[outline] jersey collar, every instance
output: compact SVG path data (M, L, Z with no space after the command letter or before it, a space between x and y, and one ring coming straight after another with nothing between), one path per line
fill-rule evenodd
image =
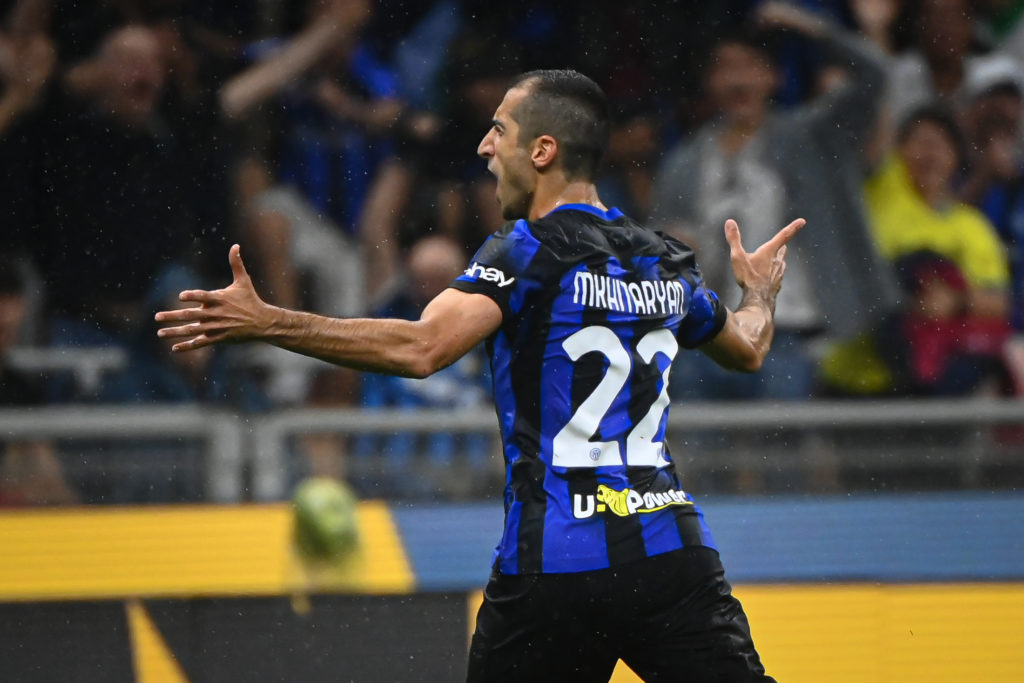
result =
M607 212L597 207L588 204L578 203L560 205L547 214L550 215L558 211L567 210L576 210L586 212L608 221L612 221L616 220L624 215L621 211L614 207L609 208Z

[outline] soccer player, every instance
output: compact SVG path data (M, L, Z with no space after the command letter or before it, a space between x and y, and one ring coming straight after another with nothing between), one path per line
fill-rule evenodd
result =
M646 681L768 681L752 642L746 618L724 575L713 540L692 497L684 489L665 443L669 366L680 348L699 348L722 365L741 371L757 371L767 354L773 331L773 309L785 268L785 245L805 222L797 219L752 253L745 252L736 222L725 223L734 274L744 293L738 309L730 312L703 284L692 251L678 241L646 229L601 203L592 181L608 137L608 104L596 83L573 71L529 71L512 83L477 151L497 179L497 199L508 223L485 242L462 275L426 307L420 320L337 319L270 306L257 296L236 244L228 253L234 280L225 290L184 290L179 298L198 307L157 313L161 336L181 338L172 348L182 352L216 343L258 340L344 366L422 378L448 365L486 339L493 370L495 399L507 466L505 524L471 646L469 681L607 681L620 657Z

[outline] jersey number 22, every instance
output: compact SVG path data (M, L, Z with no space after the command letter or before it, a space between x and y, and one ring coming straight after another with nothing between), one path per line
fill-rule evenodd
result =
M678 351L678 343L670 330L663 328L652 331L642 337L636 345L636 353L645 364L652 365L660 352L670 361L662 374L662 389L640 421L631 429L626 439L626 451L628 462L624 463L618 441L605 442L592 440L602 420L629 379L633 369L632 354L611 329L601 326L589 326L574 333L563 342L563 348L574 363L587 353L598 352L608 359L607 370L599 383L574 412L568 422L554 437L552 464L561 467L641 466L661 467L668 464L664 454L664 443L654 441L670 400L668 394L668 377L673 359Z

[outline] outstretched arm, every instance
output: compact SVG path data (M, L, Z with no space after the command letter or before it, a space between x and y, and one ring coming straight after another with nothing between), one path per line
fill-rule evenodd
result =
M178 353L214 344L260 341L339 365L369 371L412 377L425 377L453 363L498 329L502 319L501 308L486 296L447 289L428 304L419 321L391 319L338 319L273 306L260 299L242 262L239 245L234 245L228 254L234 278L231 286L218 290L187 290L178 295L182 301L199 303L196 307L156 313L157 322L175 324L158 330L159 337L183 339L171 348Z
M730 311L725 326L713 339L699 348L720 365L729 369L750 372L759 370L769 350L774 330L774 313L776 297L781 287L785 266L786 243L805 225L804 219L796 219L752 253L746 252L742 245L740 232L736 221L729 219L725 225L725 235L730 247L730 257L734 275L743 292L741 303L735 312Z
M221 110L229 118L240 118L251 109L271 97L312 68L327 52L351 41L371 14L370 4L363 0L333 0L311 21L303 31L289 41L281 50L230 79L221 89L219 95Z

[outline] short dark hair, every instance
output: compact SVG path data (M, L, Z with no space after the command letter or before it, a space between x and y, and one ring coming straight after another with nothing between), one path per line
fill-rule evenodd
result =
M739 46L756 54L769 66L773 68L779 68L778 45L778 38L776 34L748 24L729 27L717 34L713 39L710 49L708 53L712 61L716 51L725 46ZM704 65L705 70L714 64L710 61Z
M514 80L511 87L525 89L528 93L512 114L520 127L519 144L543 135L550 135L558 141L562 168L570 178L593 179L606 149L609 137L609 104L604 92L593 80L573 70L536 70L522 74Z

